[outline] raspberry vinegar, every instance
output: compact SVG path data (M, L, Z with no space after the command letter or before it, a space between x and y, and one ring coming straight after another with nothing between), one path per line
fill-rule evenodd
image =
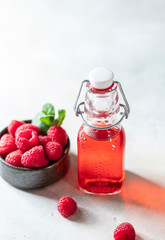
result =
M125 133L123 128L120 124L124 117L128 117L130 109L122 88L119 82L113 81L113 73L109 70L105 68L98 68L89 73L89 81L85 80L82 84L74 108L77 117L79 114L82 119L83 123L79 130L77 139L78 155L78 175L79 187L84 193L97 194L115 194L121 191L121 189L125 175L123 164L124 160L125 142ZM80 94L84 83L86 83L86 92L85 101L77 105ZM119 96L118 91L119 89L126 105L122 104L119 104ZM84 105L84 111L81 110L82 105ZM124 112L120 111L124 109Z
M93 193L113 194L119 192L121 189L125 174L123 170L123 161L125 145L125 135L123 127L119 130L114 129L106 130L95 130L91 129L90 132L86 131L84 126L82 126L79 131L78 136L78 167L79 185L82 190Z

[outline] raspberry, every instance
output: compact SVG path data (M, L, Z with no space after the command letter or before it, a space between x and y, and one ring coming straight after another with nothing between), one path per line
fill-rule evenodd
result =
M15 141L17 148L24 152L35 146L37 146L39 141L38 136L36 132L30 129L24 129L26 130L19 131L16 136L16 140Z
M39 145L45 146L47 143L51 141L50 137L46 136L39 135Z
M33 130L37 132L37 134L40 134L40 131L38 127L32 124L28 123L23 125L19 127L18 127L15 133L15 137L20 131L26 130L24 129L29 129Z
M61 144L63 148L66 146L67 142L67 135L65 130L60 126L52 126L52 128L51 126L47 132L47 135L53 140L51 141L55 141Z
M37 146L30 149L30 150L25 152L22 156L21 161L22 165L26 167L35 168L42 167L48 165L49 161L46 159L45 159L43 146Z
M9 153L17 149L17 148L15 144L15 139L12 135L8 134L5 134L1 137L0 142L0 156L4 157Z
M19 127L24 124L26 124L22 121L14 120L12 120L8 127L8 131L10 135L11 134L14 138L15 137L15 133L18 127Z
M118 227L117 226L114 232L114 236L115 240L135 240L135 231L133 227L130 223L126 222L123 223L121 223Z
M59 199L61 200L59 200L57 208L61 215L65 217L69 217L71 215L75 213L73 212L75 212L77 208L77 204L76 203L71 197L65 196L61 198Z
M62 155L63 153L63 149L60 143L51 141L52 142L48 142L45 147L45 151L47 156L49 160L54 161L58 160Z
M7 155L5 159L7 163L12 164L12 165L21 167L22 166L21 161L22 152L20 150L16 150L12 152Z

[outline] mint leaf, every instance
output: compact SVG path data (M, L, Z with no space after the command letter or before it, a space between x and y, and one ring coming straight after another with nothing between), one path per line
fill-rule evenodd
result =
M63 121L65 117L65 111L64 109L58 110L58 117L59 118L55 119L55 110L53 105L49 103L47 103L42 107L42 111L35 116L32 121L32 125L33 124L39 127L40 131L45 134L47 133L48 128L54 125L62 125Z
M46 134L48 129L49 129L49 126L41 121L40 120L40 119L43 115L43 113L39 113L33 118L32 123L33 124L39 127L40 131L45 134Z
M40 117L40 121L48 125L48 126L52 126L53 125L54 117L55 116L50 115L47 115Z
M46 103L42 108L42 112L46 115L50 115L54 117L55 115L55 110L53 105L49 103Z
M63 121L65 118L66 111L63 109L59 110L58 111L58 118L54 120L54 125L60 125L58 126L62 125Z

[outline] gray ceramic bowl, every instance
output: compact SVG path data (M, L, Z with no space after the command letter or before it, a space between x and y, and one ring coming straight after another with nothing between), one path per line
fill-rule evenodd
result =
M63 155L58 161L50 163L48 166L34 169L34 168L17 167L7 163L1 156L0 159L0 176L9 183L14 186L21 189L29 189L40 188L51 184L62 178L67 171L69 166L69 158L68 156L70 145L69 137L68 139L67 146L65 147ZM0 132L0 139L3 134L7 133L7 127ZM31 122L28 120L24 122Z

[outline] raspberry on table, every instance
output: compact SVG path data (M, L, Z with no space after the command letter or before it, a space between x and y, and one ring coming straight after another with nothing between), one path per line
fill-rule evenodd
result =
M51 138L47 136L38 135L40 136L38 136L39 138L39 145L45 146L47 143L51 141Z
M45 158L44 153L44 151L43 146L37 146L30 149L30 150L25 152L22 156L21 158L21 162L24 167L36 168L41 167L48 165L49 161Z
M40 134L40 129L36 126L30 123L25 123L27 124L22 125L19 127L17 129L15 133L15 136L17 136L17 134L21 131L26 130L24 129L29 129L33 130L37 132L37 134Z
M47 156L49 160L54 161L59 160L63 153L63 149L60 143L52 141L50 142L48 142L45 147L46 156Z
M4 157L9 153L17 149L15 142L15 138L11 135L9 134L5 134L1 137L0 142L0 156L3 157Z
M127 222L123 222L125 223L122 223L118 226L116 228L114 232L114 239L117 240L135 240L135 230L133 226L129 223Z
M66 146L67 142L67 135L65 130L60 126L52 126L52 128L51 126L47 132L47 135L52 139L50 140L55 141L61 144L63 148Z
M5 159L7 163L12 164L12 165L21 167L22 166L21 161L22 152L20 150L16 150L12 152L11 152L7 155Z
M8 126L8 130L9 134L10 134L14 137L15 137L15 133L18 127L19 127L24 124L26 124L22 121L14 120L12 120Z
M60 213L62 216L67 218L68 217L75 213L75 212L77 208L77 204L74 199L70 198L72 197L65 196L61 198L60 199L58 203L57 208Z
M24 152L35 146L37 146L39 141L38 136L36 132L37 131L34 131L30 129L25 129L21 131L20 131L16 134L16 138L15 141L17 148Z

